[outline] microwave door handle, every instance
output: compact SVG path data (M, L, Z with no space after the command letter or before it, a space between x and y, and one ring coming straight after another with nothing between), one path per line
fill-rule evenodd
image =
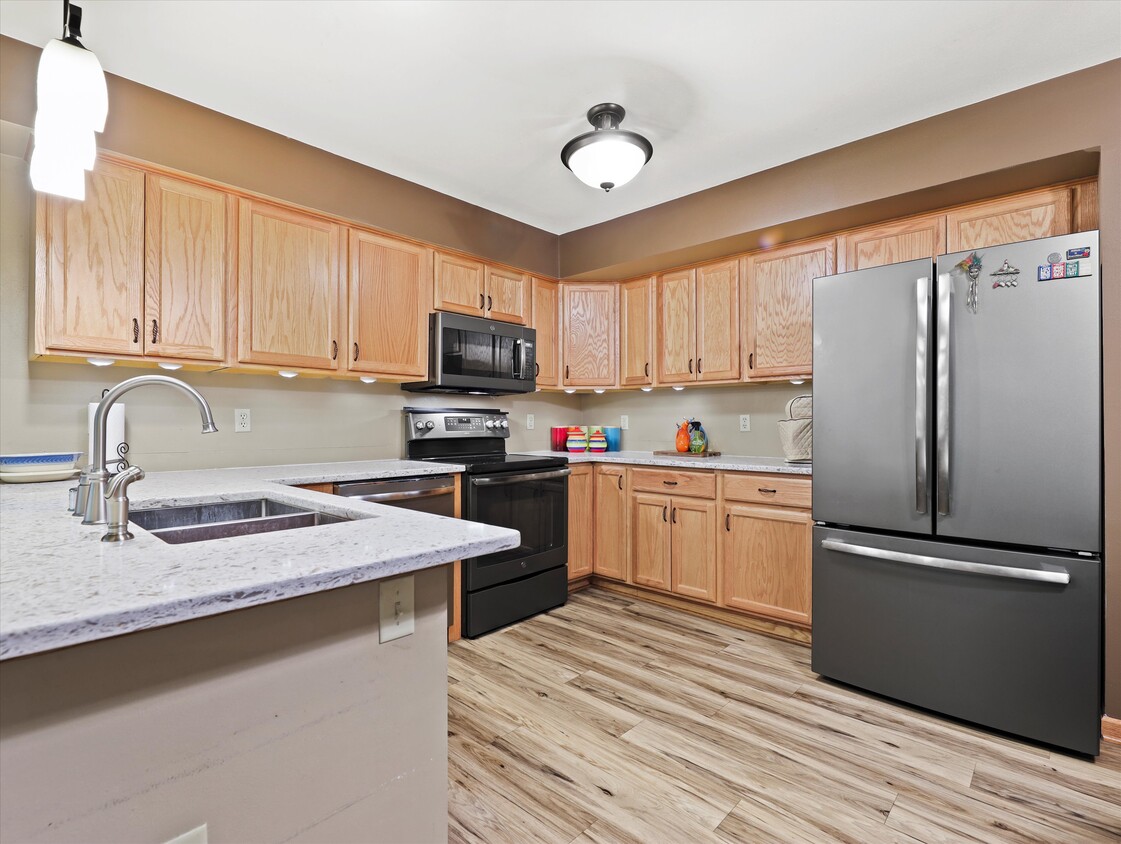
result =
M514 339L514 353L512 356L512 368L511 377L519 380L522 376L522 371L524 367L523 359L524 355L524 345L521 339Z

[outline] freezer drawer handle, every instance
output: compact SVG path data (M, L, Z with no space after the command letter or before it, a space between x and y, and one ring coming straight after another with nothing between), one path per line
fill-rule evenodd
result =
M926 514L928 507L927 455L928 449L926 432L928 423L927 396L927 375L929 292L930 279L926 276L916 280L916 349L915 396L916 404L915 423L916 427L915 448L915 508L917 513Z
M937 514L944 516L950 515L951 431L950 335L951 327L951 298L952 284L950 274L939 274L937 293L936 426Z
M826 539L821 542L821 548L851 555L865 557L906 564L952 571L968 574L984 575L1039 582L1061 584L1065 585L1070 583L1070 574L1066 571L1048 571L1008 567L899 552L850 544L839 540Z

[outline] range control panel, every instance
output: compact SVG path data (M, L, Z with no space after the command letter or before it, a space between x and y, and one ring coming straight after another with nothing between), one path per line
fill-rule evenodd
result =
M423 439L466 438L509 438L508 412L476 409L420 408L404 408L406 424L406 439L412 441Z

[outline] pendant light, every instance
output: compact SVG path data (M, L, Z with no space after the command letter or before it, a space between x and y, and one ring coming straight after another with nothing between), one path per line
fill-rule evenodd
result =
M108 108L108 96L104 72L96 56L85 48L78 39L81 34L82 8L63 0L63 37L49 42L43 49L37 76L37 109L34 128L34 146L30 167L31 182L36 190L79 200L84 199L85 171L92 170L96 159L95 133L104 131Z
M586 117L594 129L571 140L562 148L561 161L583 182L593 188L600 188L607 192L628 182L635 177L652 156L652 144L644 137L634 132L618 129L625 116L625 109L619 104L603 103L590 108Z

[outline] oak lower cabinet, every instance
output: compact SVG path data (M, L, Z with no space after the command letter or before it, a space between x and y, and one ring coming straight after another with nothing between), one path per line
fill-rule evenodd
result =
M530 325L536 330L536 364L535 369L537 386L544 388L557 388L560 382L560 371L558 341L559 317L559 289L556 282L536 278L532 279L532 305Z
M669 513L671 500L669 496L655 494L635 493L632 498L631 511L631 522L633 534L631 540L631 577L634 584L669 591L671 582L671 543Z
M594 524L595 528L594 547L594 575L626 582L628 575L628 514L626 470L623 466L595 464L594 475Z
M776 477L743 473L725 473L723 479L723 502L720 513L721 604L727 608L740 610L771 619L808 627L811 622L811 574L812 518L809 508L811 482L806 478ZM741 498L743 503L729 498Z
M717 574L715 540L716 514L716 502L709 500L673 497L671 501L670 519L671 549L671 591L684 596L709 602L715 602L717 598Z
M341 283L345 243L342 226L329 220L257 199L239 199L238 287L239 291L239 360L245 363L328 370L339 370Z
M812 376L812 283L814 278L832 274L835 266L836 242L832 237L777 248L747 255L742 261L745 295L744 330L745 381Z
M568 578L570 582L591 575L593 571L595 523L594 516L595 507L594 502L593 465L588 463L570 465L571 473L568 479Z
M397 377L425 377L427 370L428 332L428 287L431 277L432 251L426 247L352 227L349 231L348 330L346 349L346 368L350 371Z
M563 368L562 385L568 387L612 387L618 384L618 285L614 283L561 283L562 297L561 310L563 318L562 353Z

